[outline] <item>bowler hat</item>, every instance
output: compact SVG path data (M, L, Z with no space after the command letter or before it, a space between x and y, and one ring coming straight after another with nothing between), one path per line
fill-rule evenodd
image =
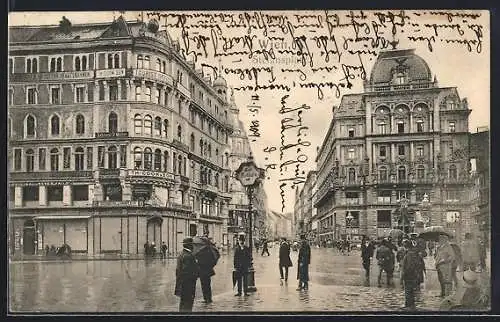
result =
M193 239L189 237L188 238L184 238L183 240L183 244L191 244L193 243Z
M245 241L245 235L239 235L238 240L243 241Z

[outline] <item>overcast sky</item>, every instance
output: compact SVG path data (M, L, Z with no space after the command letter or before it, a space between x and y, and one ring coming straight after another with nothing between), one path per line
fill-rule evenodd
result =
M462 46L454 44L446 46L436 41L432 52L429 51L425 42L409 43L406 37L397 36L400 42L398 48L415 48L417 54L427 62L433 75L436 75L441 87L457 87L460 98L467 98L469 106L472 110L469 126L470 131L475 132L477 127L490 125L490 77L490 60L489 16L487 11L476 11L482 15L473 22L483 24L483 41L481 53L470 53ZM324 89L325 96L322 100L318 100L315 89L293 89L287 102L289 107L307 104L312 108L302 116L304 125L308 126L307 137L302 138L312 143L301 151L309 156L308 161L304 163L301 171L307 171L315 168L316 147L321 145L331 120L331 109L333 105L338 105L340 101L331 90ZM285 93L277 91L259 91L261 110L259 118L262 135L252 146L257 163L263 167L271 162L279 163L276 154L270 155L263 152L263 148L271 146L279 147L281 116L278 112L281 98ZM115 12L51 12L37 13L10 13L9 18L9 25L28 25L57 24L64 14L73 24L111 21L121 13ZM281 199L279 185L280 174L276 171L270 171L265 185L270 208L281 213ZM236 101L241 110L241 119L247 126L255 117L251 116L246 107L250 102L251 92L235 91ZM233 68L246 68L257 67L254 61L247 59L237 63L230 57L222 57L222 66ZM288 186L285 193L285 212L293 210L294 197L293 190ZM342 94L363 92L362 81L356 78L350 91L345 90ZM241 86L242 82L236 75L225 75L229 85L236 87ZM206 58L201 58L197 64L204 62L214 66L219 66L219 60L210 56ZM375 59L365 58L363 63L369 76ZM278 65L274 65L278 84L286 77L290 78L293 74L277 73ZM180 39L180 28L169 28L168 30L174 39ZM128 21L138 18L138 12L126 12L125 16ZM309 78L317 82L326 80L316 77L309 71L303 69ZM446 23L446 16L434 18L433 23ZM295 66L279 66L279 68L302 68L299 64ZM347 60L354 65L358 60ZM292 17L294 12L285 13ZM297 156L288 155L287 158L294 158ZM261 64L267 68L270 64ZM320 49L312 47L312 51ZM462 28L467 29L466 23ZM266 80L265 75L260 78Z

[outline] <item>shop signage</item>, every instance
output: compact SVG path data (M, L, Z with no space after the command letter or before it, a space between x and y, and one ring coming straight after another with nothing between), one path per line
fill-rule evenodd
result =
M96 73L96 78L116 77L121 77L125 76L125 69L123 68L121 69L111 69L97 70Z
M41 80L62 80L83 79L89 79L94 77L94 71L74 71L72 72L68 72L46 73L42 73L41 76Z
M154 171L146 170L129 170L128 173L129 176L138 177L147 177L162 178L169 179L173 180L173 174L165 172Z

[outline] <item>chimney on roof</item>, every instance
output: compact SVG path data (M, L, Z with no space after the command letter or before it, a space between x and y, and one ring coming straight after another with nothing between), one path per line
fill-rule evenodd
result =
M68 20L64 15L59 23L59 27L63 33L68 34L71 32L71 28L72 24L71 24L70 20Z

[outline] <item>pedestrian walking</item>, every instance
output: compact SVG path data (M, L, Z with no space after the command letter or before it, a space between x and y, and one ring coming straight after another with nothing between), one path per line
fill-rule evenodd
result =
M165 242L163 242L161 246L161 255L163 259L166 259L167 255L167 252L168 248Z
M462 250L462 261L463 259L462 271L471 270L475 272L477 268L480 263L480 250L479 243L472 239L471 233L465 233L465 240L463 241L461 246Z
M363 267L365 270L365 281L366 285L369 285L370 281L369 282L370 276L371 258L373 257L374 253L374 246L372 242L365 236L364 235L362 240L361 247L361 251L362 263Z
M280 279L282 280L284 279L286 283L288 279L289 267L293 267L290 257L290 246L287 241L286 238L282 238L282 241L280 245L279 252L279 261ZM284 274L283 272L284 269Z
M401 278L403 282L405 298L405 304L404 309L416 310L415 301L415 292L419 283L419 281L425 269L425 264L423 260L418 251L416 242L413 242L409 240L403 240L403 246L405 247L406 251L401 263Z
M235 296L241 296L243 290L244 296L248 296L248 273L252 263L252 255L249 248L245 244L245 236L240 234L239 238L238 245L235 250L233 263L236 275L237 282L238 292Z
M309 274L308 274L311 255L311 250L309 245L306 240L306 237L303 233L300 237L301 239L298 257L298 261L297 278L299 280L299 284L297 290L303 290L301 289L307 290L308 288Z
M407 250L405 246L404 246L408 240L409 239L404 239L400 246L399 246L397 251L396 254L396 260L398 265L397 269L401 270L401 263L403 259L406 254Z
M150 248L150 254L151 258L155 258L156 254L156 246L154 242L152 242Z
M183 241L183 252L177 257L176 278L176 282L174 294L180 298L179 311L182 312L192 312L196 288L196 282L199 275L199 268L195 258L192 253L193 249L193 238L185 238Z
M441 287L441 291L440 296L443 297L450 295L452 288L453 279L452 274L452 269L453 261L455 261L455 257L453 249L451 246L447 235L441 234L439 237L439 241L435 253L435 264L438 275L438 279Z
M452 247L454 255L454 260L452 261L451 268L453 285L453 289L456 290L458 286L458 281L457 272L458 268L463 266L462 253L460 246L456 243L454 242L450 242L450 246Z
M146 241L145 245L144 243L144 254L146 258L149 257L150 253L150 245L149 241Z
M267 253L267 256L271 256L270 255L268 248L268 244L267 240L264 240L262 246L262 251L261 256L264 256L264 253Z
M395 258L394 254L392 250L391 243L387 239L383 239L380 245L377 249L376 258L378 262L379 269L378 282L378 287L382 287L381 283L382 273L385 272L387 277L387 286L392 286L393 284L392 280L394 271Z
M220 256L219 252L215 244L206 236L201 238L206 241L208 246L196 253L195 257L197 260L200 270L200 280L204 301L204 302L208 304L213 302L212 297L211 281L211 277L215 275L215 271L214 268Z

